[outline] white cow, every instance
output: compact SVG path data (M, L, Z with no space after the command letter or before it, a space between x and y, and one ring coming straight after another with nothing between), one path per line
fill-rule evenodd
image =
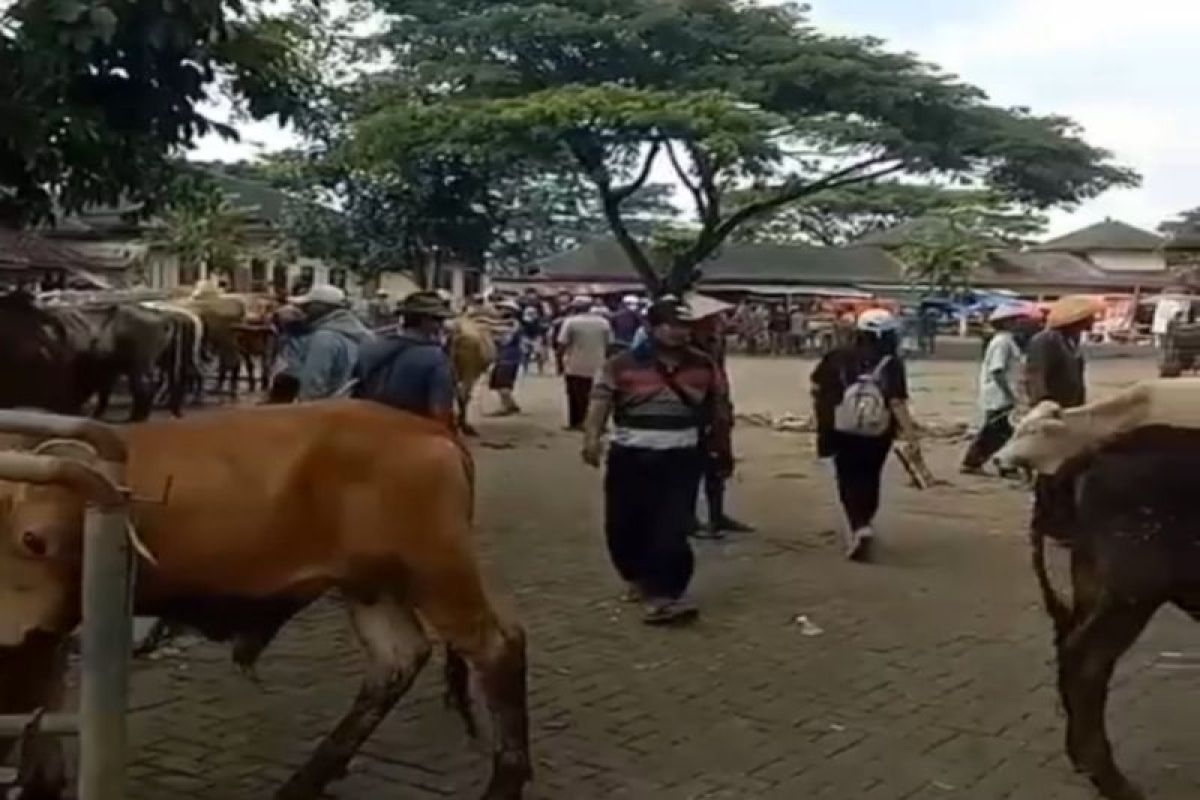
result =
M1200 429L1200 379L1148 380L1109 398L1077 408L1063 409L1056 403L1049 401L1042 402L1020 421L1011 440L994 458L1002 468L1027 468L1046 475L1054 474L1069 460L1097 449L1118 436L1142 427L1157 426Z

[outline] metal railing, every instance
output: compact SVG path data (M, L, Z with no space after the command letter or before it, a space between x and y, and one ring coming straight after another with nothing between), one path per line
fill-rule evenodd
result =
M92 420L26 411L0 411L0 433L21 434L44 439L63 439L85 443L95 450L99 460L95 467L76 459L16 451L0 451L0 480L61 486L80 495L87 503L83 549L81 694L78 714L54 713L35 721L39 735L80 736L78 794L79 800L124 800L126 793L128 684L132 627L132 567L127 494L124 489L127 450L115 429ZM20 735L35 720L31 716L0 716L0 736Z

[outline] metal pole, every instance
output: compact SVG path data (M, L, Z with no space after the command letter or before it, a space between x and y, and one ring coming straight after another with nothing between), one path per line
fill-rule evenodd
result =
M87 512L83 570L82 676L79 720L80 748L79 799L84 800L124 800L126 793L128 679L132 628L130 580L130 549L127 531L127 512L123 509L108 509L92 506Z
M15 452L0 452L0 478L37 483L56 483L73 490L88 501L83 548L82 613L82 669L80 710L77 720L80 741L79 800L124 800L126 794L128 681L132 627L131 551L128 535L127 499L120 488L124 483L125 444L113 429L87 420L28 412L0 412L0 432L77 439L90 443L101 457L100 470L73 459Z

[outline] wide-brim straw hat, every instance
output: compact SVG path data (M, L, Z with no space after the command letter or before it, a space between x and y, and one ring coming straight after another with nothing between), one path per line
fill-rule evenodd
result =
M1047 325L1051 328L1060 328L1069 326L1097 316L1103 312L1106 306L1096 297L1084 295L1075 295L1062 298L1051 307L1047 319Z

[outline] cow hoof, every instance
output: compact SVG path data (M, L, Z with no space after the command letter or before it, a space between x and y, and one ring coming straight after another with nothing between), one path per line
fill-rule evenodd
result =
M1092 779L1101 796L1107 800L1145 800L1146 795L1123 776L1117 775L1104 780L1100 779Z

